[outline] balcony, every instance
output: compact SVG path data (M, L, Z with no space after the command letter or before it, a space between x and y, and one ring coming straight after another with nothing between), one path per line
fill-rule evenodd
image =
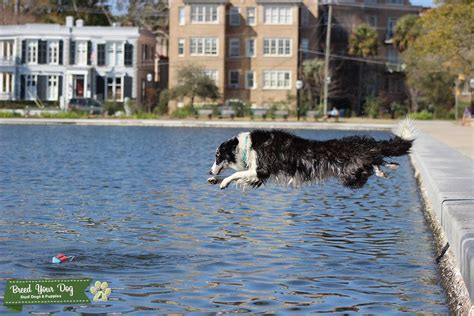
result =
M13 98L13 93L11 92L0 92L0 101L12 100Z
M16 63L16 58L13 56L0 56L0 66L14 66Z
M406 66L404 63L398 62L387 62L386 64L385 62L386 70L387 72L391 73L395 73L404 72L406 68Z
M388 30L385 34L385 44L392 44L393 42L393 36L394 34L392 30Z

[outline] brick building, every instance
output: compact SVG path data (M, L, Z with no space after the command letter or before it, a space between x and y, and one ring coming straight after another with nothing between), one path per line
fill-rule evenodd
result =
M337 56L348 55L348 43L350 34L362 23L367 23L376 29L379 35L378 48L378 56L367 58L367 62L336 57L331 60L335 64L339 65L337 74L344 91L342 95L332 98L331 102L340 108L348 107L359 114L363 112L363 104L366 96L382 96L389 103L393 101L403 102L406 98L404 83L405 76L403 70L402 61L398 52L393 46L392 37L397 20L401 17L408 14L418 15L423 8L419 6L412 6L408 0L323 0L320 4L320 10L323 20L321 32L325 35L327 28L327 21L328 5L331 4L333 8L333 17L331 37L331 54ZM319 50L323 52L322 45Z
M296 94L295 82L298 78L299 47L309 50L317 50L317 21L318 13L317 0L251 0L247 1L227 0L171 0L170 5L169 44L169 87L173 88L178 84L177 69L188 62L203 65L208 76L215 80L222 96L222 101L235 100L249 101L253 107L266 107L274 102L285 101ZM291 108L295 109L295 101L289 103Z

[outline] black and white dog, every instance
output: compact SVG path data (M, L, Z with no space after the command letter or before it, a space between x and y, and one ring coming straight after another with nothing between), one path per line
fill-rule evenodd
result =
M238 134L220 145L216 150L215 161L210 171L212 177L208 179L208 183L215 184L220 182L220 188L225 189L230 183L235 182L243 187L258 187L270 180L282 184L298 186L305 183L315 183L320 182L330 177L337 177L345 187L361 188L372 174L381 177L386 177L385 173L380 169L381 165L395 170L399 164L386 161L387 157L401 156L408 153L412 145L413 130L409 121L402 121L395 136L388 140L377 140L373 138L360 136L352 136L324 141L308 140L280 130L257 130ZM221 171L228 168L238 171L223 179L217 178Z

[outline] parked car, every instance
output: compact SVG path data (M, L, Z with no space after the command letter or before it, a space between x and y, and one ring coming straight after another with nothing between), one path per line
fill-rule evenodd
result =
M102 114L104 111L104 106L98 101L94 99L90 98L71 98L68 104L68 110L70 111L85 112L92 114Z

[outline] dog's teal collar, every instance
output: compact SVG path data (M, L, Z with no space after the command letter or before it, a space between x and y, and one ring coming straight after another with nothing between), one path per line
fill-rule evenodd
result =
M247 152L247 146L249 134L247 134L245 138L244 147L243 151L242 158L245 168L249 167L248 166L248 162L247 159L248 161Z

